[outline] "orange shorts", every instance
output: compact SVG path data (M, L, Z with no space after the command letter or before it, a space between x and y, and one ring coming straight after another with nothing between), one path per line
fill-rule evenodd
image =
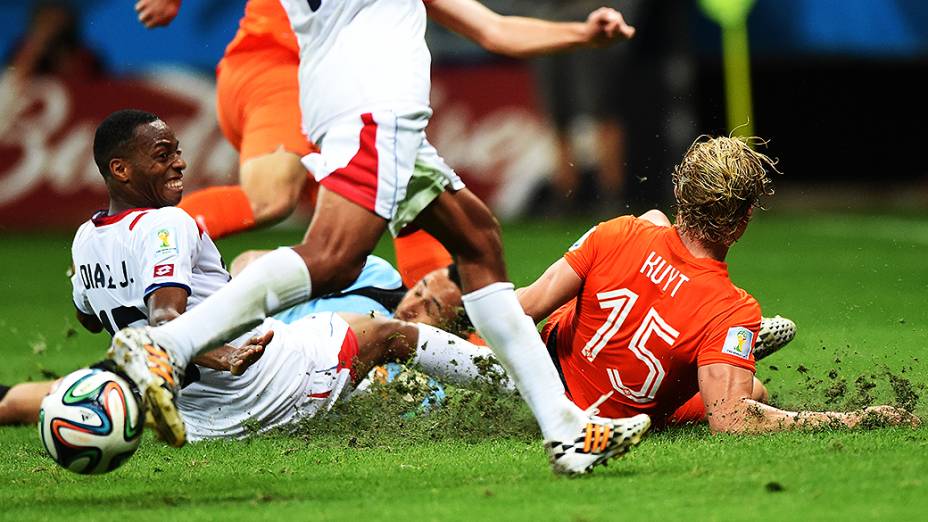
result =
M298 74L299 57L290 50L277 46L269 46L224 56L217 67L217 116L220 128L228 140L240 152L240 163L257 156L273 152L281 147L302 157L316 149L302 133L299 103Z

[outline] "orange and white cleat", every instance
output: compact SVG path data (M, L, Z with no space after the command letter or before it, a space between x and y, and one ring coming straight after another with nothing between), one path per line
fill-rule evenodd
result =
M168 351L158 346L149 336L147 327L142 328L126 328L117 332L107 353L107 357L136 384L141 394L154 429L159 437L173 447L182 447L186 441L185 425L176 405L176 400L182 377L174 364L173 359Z
M633 417L618 419L613 419L590 416L580 428L576 439L565 441L546 441L545 445L553 471L558 474L575 475L588 473L597 465L604 464L610 459L623 455L640 442L651 425L650 418L643 413Z

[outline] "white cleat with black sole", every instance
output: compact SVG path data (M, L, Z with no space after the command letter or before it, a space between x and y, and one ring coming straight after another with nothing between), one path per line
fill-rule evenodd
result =
M755 360L760 360L774 353L782 348L792 341L796 334L796 324L791 320L777 315L771 318L763 317L754 351Z
M558 474L577 475L589 473L597 465L605 465L608 460L623 455L640 442L651 425L650 418L643 413L629 418L613 419L590 416L584 424L579 427L576 437L571 440L563 441L547 440L545 446L553 471Z

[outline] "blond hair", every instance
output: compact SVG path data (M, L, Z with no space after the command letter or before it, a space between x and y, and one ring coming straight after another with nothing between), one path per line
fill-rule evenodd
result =
M752 149L751 145L767 145L766 141L756 137L712 137L704 135L696 139L685 154L681 163L674 168L672 178L677 205L676 226L681 232L702 241L730 246L736 241L742 224L747 219L752 208L759 205L760 197L773 195L772 183L768 175L768 170L779 171L776 167L778 161Z

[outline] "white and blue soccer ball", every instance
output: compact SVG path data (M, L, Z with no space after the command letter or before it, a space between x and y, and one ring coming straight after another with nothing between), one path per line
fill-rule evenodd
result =
M81 369L66 376L42 401L38 426L41 440L48 454L61 466L71 471L82 474L100 474L114 470L126 461L138 449L144 425L144 413L139 395L125 379L114 373L100 369Z

